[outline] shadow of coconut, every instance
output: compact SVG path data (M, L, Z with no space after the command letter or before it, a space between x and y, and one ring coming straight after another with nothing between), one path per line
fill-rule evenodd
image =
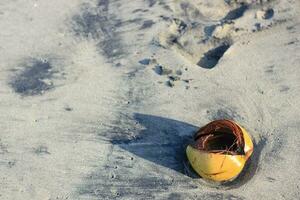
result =
M157 164L174 170L183 174L184 170L183 160L185 159L185 148L194 132L198 129L197 127L187 123L171 119L149 115L141 114L135 114L134 117L135 120L145 128L138 134L137 139L133 140L121 141L117 139L113 139L111 142L132 153L144 159L148 160Z
M143 129L134 140L124 140L112 139L112 143L137 156L167 168L171 169L195 179L199 179L206 185L213 187L221 187L224 189L229 189L238 187L250 180L257 171L261 152L267 140L263 139L257 143L254 143L254 152L246 164L243 170L237 178L232 181L218 183L206 181L200 178L189 165L185 152L186 147L191 140L194 134L199 128L188 123L166 118L151 115L139 114L138 113L133 116L135 120L145 128Z

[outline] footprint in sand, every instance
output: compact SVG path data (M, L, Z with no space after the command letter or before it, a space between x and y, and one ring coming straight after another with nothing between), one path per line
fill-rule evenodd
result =
M160 33L157 39L158 44L166 49L170 49L177 53L193 64L206 69L211 69L217 66L217 65L230 47L239 39L244 35L255 32L252 27L242 26L239 20L247 20L255 25L257 30L262 31L264 30L264 26L259 23L259 18L267 20L272 18L274 14L274 10L270 7L262 11L262 7L269 6L269 4L264 4L262 5L258 2L247 3L243 2L240 3L231 1L227 1L223 6L227 12L223 17L219 17L218 21L216 21L214 15L209 19L209 12L206 16L205 21L195 21L198 19L184 14L185 13L191 13L190 10L196 11L198 5L185 2L184 5L179 8L177 12L182 16L182 19L165 19L171 21L167 30ZM256 16L251 18L249 16L254 10L258 10L259 17ZM216 11L220 9L219 6L215 6ZM197 12L201 13L200 8Z
M215 47L217 48L212 49L205 53L204 54L203 56L197 64L198 65L201 67L208 69L210 69L214 67L218 64L219 61L227 50L229 49L230 45L231 44L224 43L219 46Z

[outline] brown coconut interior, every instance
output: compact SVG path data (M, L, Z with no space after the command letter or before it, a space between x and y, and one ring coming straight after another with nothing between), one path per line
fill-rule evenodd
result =
M244 154L243 150L244 144L242 132L238 126L232 122L228 120L219 120L211 123L202 128L196 133L195 138L195 147L200 150L219 153L230 154Z

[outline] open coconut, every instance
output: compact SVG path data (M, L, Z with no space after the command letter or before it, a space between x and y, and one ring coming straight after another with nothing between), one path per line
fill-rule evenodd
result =
M236 123L230 120L216 120L199 129L195 135L193 143L188 145L186 151L187 157L192 167L201 177L215 181L225 181L232 180L239 175L248 159L251 155L253 151L253 144L250 137L246 131L246 130Z

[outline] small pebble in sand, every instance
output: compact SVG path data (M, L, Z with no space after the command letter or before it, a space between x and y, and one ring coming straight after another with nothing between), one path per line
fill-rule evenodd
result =
M260 31L262 28L260 23L255 23L254 27L255 25L255 31Z
M68 107L63 108L67 111L72 111L73 109L69 107Z
M16 161L9 161L8 164L9 168L12 168L14 165L15 167Z
M170 80L168 80L167 82L166 80L166 85L170 87L174 87L174 82Z
M167 68L162 66L163 65L156 65L154 71L159 75L167 75L172 73L172 70L168 69Z
M172 81L176 81L180 80L180 77L178 76L170 75L168 78Z
M140 29L145 29L150 28L156 23L151 20L145 20L142 25Z
M180 76L181 74L182 76L182 71L180 70L178 70L177 69L176 74Z
M146 58L144 59L139 61L140 64L145 65L149 65L151 61L151 59Z
M143 65L156 64L157 62L157 60L156 59L152 59L146 58L144 59L139 61L139 63Z
M35 153L41 155L46 154L50 154L48 150L48 147L42 145L38 146L35 150Z
M119 67L123 66L122 65L121 63L118 63L114 66Z

